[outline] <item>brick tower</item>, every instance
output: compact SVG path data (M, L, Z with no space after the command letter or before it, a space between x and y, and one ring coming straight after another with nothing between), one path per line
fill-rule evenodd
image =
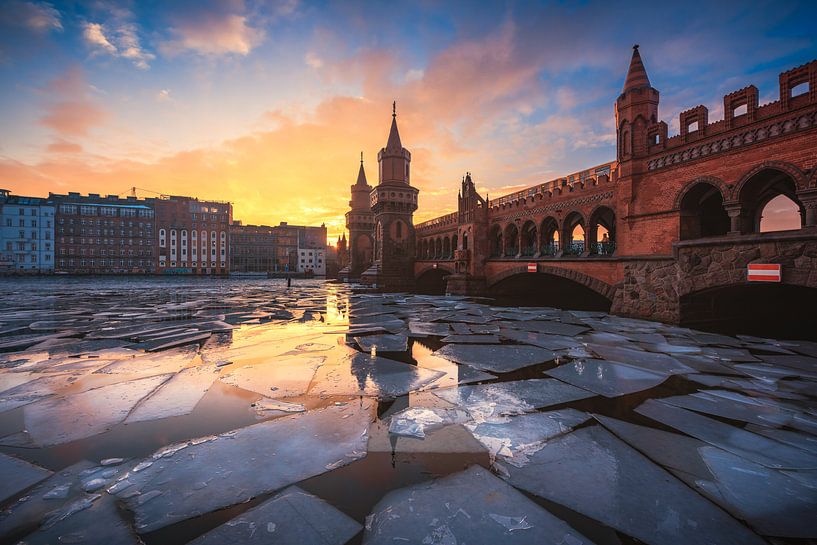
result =
M455 273L448 277L446 288L446 292L450 294L467 295L479 295L485 291L485 260L489 257L488 222L488 205L487 200L478 194L469 171L463 179L462 184L458 197L458 227L456 245L454 249Z
M373 238L374 224L370 201L371 186L367 182L363 162L363 153L361 152L360 167L356 183L351 188L350 210L346 214L346 226L349 232L349 264L340 271L339 276L345 280L354 280L359 278L362 272L366 270L371 266L373 257Z
M374 215L374 263L361 277L361 282L389 291L399 291L411 289L414 284L413 266L415 253L415 232L413 222L413 213L417 208L419 190L410 185L410 152L402 146L396 120L396 104L394 104L392 122L386 147L378 152L379 174L379 183L370 193L371 210Z

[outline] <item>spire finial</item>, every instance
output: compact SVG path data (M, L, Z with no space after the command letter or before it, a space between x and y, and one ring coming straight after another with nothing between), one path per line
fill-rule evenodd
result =
M397 100L393 101L393 117L396 117L396 101Z
M360 161L362 167L363 164L363 151L361 151L360 154Z
M637 45L636 43L633 47L634 50L637 50L639 47L638 43Z

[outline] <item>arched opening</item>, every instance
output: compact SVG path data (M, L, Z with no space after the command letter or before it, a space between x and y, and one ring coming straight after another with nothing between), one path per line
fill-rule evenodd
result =
M451 248L452 246L452 256L450 257L453 257L453 253L458 249L457 243L458 245L458 237L455 233L452 237Z
M723 197L718 187L706 182L699 182L687 190L680 203L680 240L685 240L724 235L730 231L730 219L723 205Z
M760 232L767 232L791 230L799 229L802 225L802 218L798 204L785 195L781 194L771 199L762 209L759 227Z
M609 207L603 206L596 209L590 217L588 235L590 247L590 254L597 255L612 255L615 250L616 224L615 213Z
M552 256L557 254L559 250L559 240L560 238L558 224L555 218L549 217L543 221L541 228L541 240L540 255L545 256Z
M406 234L407 230L404 223L400 220L396 220L391 224L390 229L390 235L393 241L402 242Z
M523 224L521 232L521 255L527 257L534 256L537 252L537 229L536 224L532 221L528 221Z
M504 238L505 236L505 251L504 253L505 257L516 257L519 253L519 231L514 223L510 223L505 229Z
M728 334L745 334L778 339L805 339L817 341L817 315L814 311L817 306L817 289L785 284L741 284L704 290L680 297L680 317L682 326Z
M435 245L434 258L439 260L442 256L442 242L440 238L435 239Z
M421 274L416 280L415 287L415 291L420 294L439 295L444 295L446 286L447 278L450 273L442 269L436 268L432 268Z
M504 279L489 288L488 293L497 298L497 302L504 305L521 306L547 306L566 309L579 310L595 310L609 312L612 302L597 292L578 282L559 276L543 273L520 273Z
M501 229L499 225L495 225L491 227L490 237L490 241L491 257L501 257L503 250L503 237Z
M774 199L781 194L797 205L799 216L796 229L802 227L805 219L805 209L796 194L796 185L794 180L788 173L772 168L767 168L755 174L744 183L740 191L739 199L741 204L741 233L753 233L760 232L764 209ZM784 222L793 223L790 216L783 216L780 224L775 224L776 215L769 213L766 228L773 231L782 230Z
M451 256L451 246L450 239L446 236L443 240L443 253L442 257L445 259L449 259Z
M581 255L585 250L585 225L584 218L577 212L572 212L565 220L563 228L562 239L564 241L563 248L564 255Z
M376 223L375 232L374 256L374 260L378 261L382 259L383 243L383 227L381 222Z
M464 250L468 250L468 235L467 233L463 233L462 242L462 249Z

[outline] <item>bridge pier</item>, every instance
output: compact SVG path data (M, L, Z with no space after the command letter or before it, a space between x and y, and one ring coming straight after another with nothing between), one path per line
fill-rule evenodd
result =
M483 296L486 292L486 281L485 277L477 277L466 274L452 274L447 277L446 290L447 295Z

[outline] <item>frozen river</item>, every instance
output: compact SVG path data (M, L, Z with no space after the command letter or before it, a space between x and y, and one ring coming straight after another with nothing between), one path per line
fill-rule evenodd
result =
M281 280L89 279L0 279L0 543L201 544L518 544L796 544L817 536L817 342L725 336L593 312L497 305L493 301L439 296L355 294L348 285L299 280L289 290Z

